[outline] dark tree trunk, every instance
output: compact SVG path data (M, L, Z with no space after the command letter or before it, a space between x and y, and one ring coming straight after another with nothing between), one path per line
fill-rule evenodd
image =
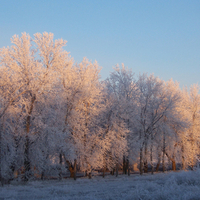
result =
M44 171L42 171L41 176L41 180L44 180Z
M59 174L59 179L62 180L62 153L59 154L59 160L60 168L59 171L60 169Z
M147 142L145 142L144 156L144 173L148 173L148 168L147 155Z
M74 180L76 180L76 176L77 168L77 161L78 160L74 159Z
M166 156L171 160L172 164L172 170L175 171L176 171L176 165L175 158L174 157L176 156L170 157L166 152Z
M91 179L92 178L92 174L91 171L88 175L88 178Z
M154 172L153 158L153 139L151 136L151 144L150 155L151 169L151 174L155 173Z
M143 150L141 146L140 151L140 175L144 174L143 173L143 161L142 163L143 155L143 151L142 153Z
M36 95L32 94L30 94L32 98L31 97L31 102L30 109L28 113L28 115L26 121L26 134L25 143L24 160L24 171L25 169L24 176L24 181L28 181L29 179L31 169L30 164L29 150L30 148L30 140L28 135L30 131L31 116L33 109L34 103L36 99Z
M127 169L126 162L126 158L127 157L123 156L123 174L127 174Z
M74 178L74 167L73 167L72 163L69 162L69 159L68 161L63 153L63 155L64 159L68 167L68 169L70 172L70 178Z
M105 167L103 167L103 179L105 176L105 171L106 171Z
M28 135L26 135L25 144L25 148L24 155L25 153L24 162L24 169L25 167L24 171L25 169L24 174L24 181L28 181L30 177L29 178L30 174L30 170L31 170L30 164L29 149L30 145L30 141Z
M146 159L144 162L144 173L148 173L148 164Z
M185 162L184 151L184 147L183 143L181 148L182 156L182 170L185 170Z
M165 133L163 133L163 155L162 160L163 172L165 172Z
M160 171L159 170L160 164L160 160L159 160L156 166L156 172Z
M130 176L130 172L129 159L127 159L127 164L128 176Z
M154 166L152 156L153 158L152 153L151 151L151 158L150 156L151 162L151 174L155 173L154 172Z
M161 156L162 150L161 151L160 146L158 146L157 150L158 154L157 157L158 159L156 167L156 172L160 171L159 170L161 160Z
M172 160L172 170L175 171L176 171L176 165L175 160Z
M105 167L103 167L103 179L105 176Z
M105 177L106 165L106 161L105 154L104 152L103 159L103 179Z
M118 177L118 160L116 163L116 177Z

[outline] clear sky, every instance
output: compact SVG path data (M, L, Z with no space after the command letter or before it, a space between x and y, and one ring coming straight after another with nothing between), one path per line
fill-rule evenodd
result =
M137 74L145 72L152 73L164 80L168 80L171 78L179 82L181 87L184 85L188 87L194 83L200 83L200 0L116 0L0 0L0 47L11 45L10 39L14 34L21 35L22 32L28 32L32 37L35 32L53 32L55 39L63 38L69 42L65 48L69 52L76 62L80 62L84 56L92 61L97 60L102 69L101 73L102 79L107 78L114 65L123 63Z

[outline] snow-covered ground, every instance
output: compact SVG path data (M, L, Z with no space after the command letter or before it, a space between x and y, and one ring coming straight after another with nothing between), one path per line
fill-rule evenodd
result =
M78 199L76 200L85 199L121 199L140 200L142 199L147 200L151 199L156 200L170 200L174 199L179 200L200 200L200 170L195 171L183 172L176 172L160 173L152 175L150 174L146 174L142 176L138 175L132 175L129 177L124 175L120 175L116 178L117 177L109 175L104 178L98 176L91 179L85 178L79 178L75 181L72 179L65 179L61 181L57 180L45 181L31 181L25 184L14 182L13 181L10 185L6 185L0 188L0 200L7 199L11 200L17 199L21 200L44 199Z

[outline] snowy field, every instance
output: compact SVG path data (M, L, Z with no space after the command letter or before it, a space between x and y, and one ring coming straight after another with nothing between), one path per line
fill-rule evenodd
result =
M75 181L72 179L65 179L61 181L56 180L46 181L31 181L25 184L14 182L13 181L10 185L6 185L0 188L0 200L7 199L12 200L17 199L22 200L45 199L45 200L54 199L75 199L79 200L84 199L111 199L150 200L148 199L159 200L200 200L200 170L195 171L183 172L177 172L159 173L154 175L146 174L142 176L138 175L132 175L129 177L124 175L120 175L117 177L109 175L104 178L100 177L92 177L92 179L84 178L79 178Z

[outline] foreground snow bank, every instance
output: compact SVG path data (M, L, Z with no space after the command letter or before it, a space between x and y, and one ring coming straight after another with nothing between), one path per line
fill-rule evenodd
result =
M172 172L163 174L163 173L152 175L149 174L141 176L139 175L132 175L129 177L124 175L120 175L119 177L112 176L108 176L104 178L100 177L94 177L91 179L84 178L80 178L75 181L72 179L67 179L60 181L37 181L29 182L24 185L13 182L9 185L0 188L0 199L18 199L22 200L29 199L29 200L34 199L78 199L126 199L137 200L141 199L150 200L150 199L161 200L173 199L180 200L200 200L200 170L195 171L183 172L178 172L174 173Z

